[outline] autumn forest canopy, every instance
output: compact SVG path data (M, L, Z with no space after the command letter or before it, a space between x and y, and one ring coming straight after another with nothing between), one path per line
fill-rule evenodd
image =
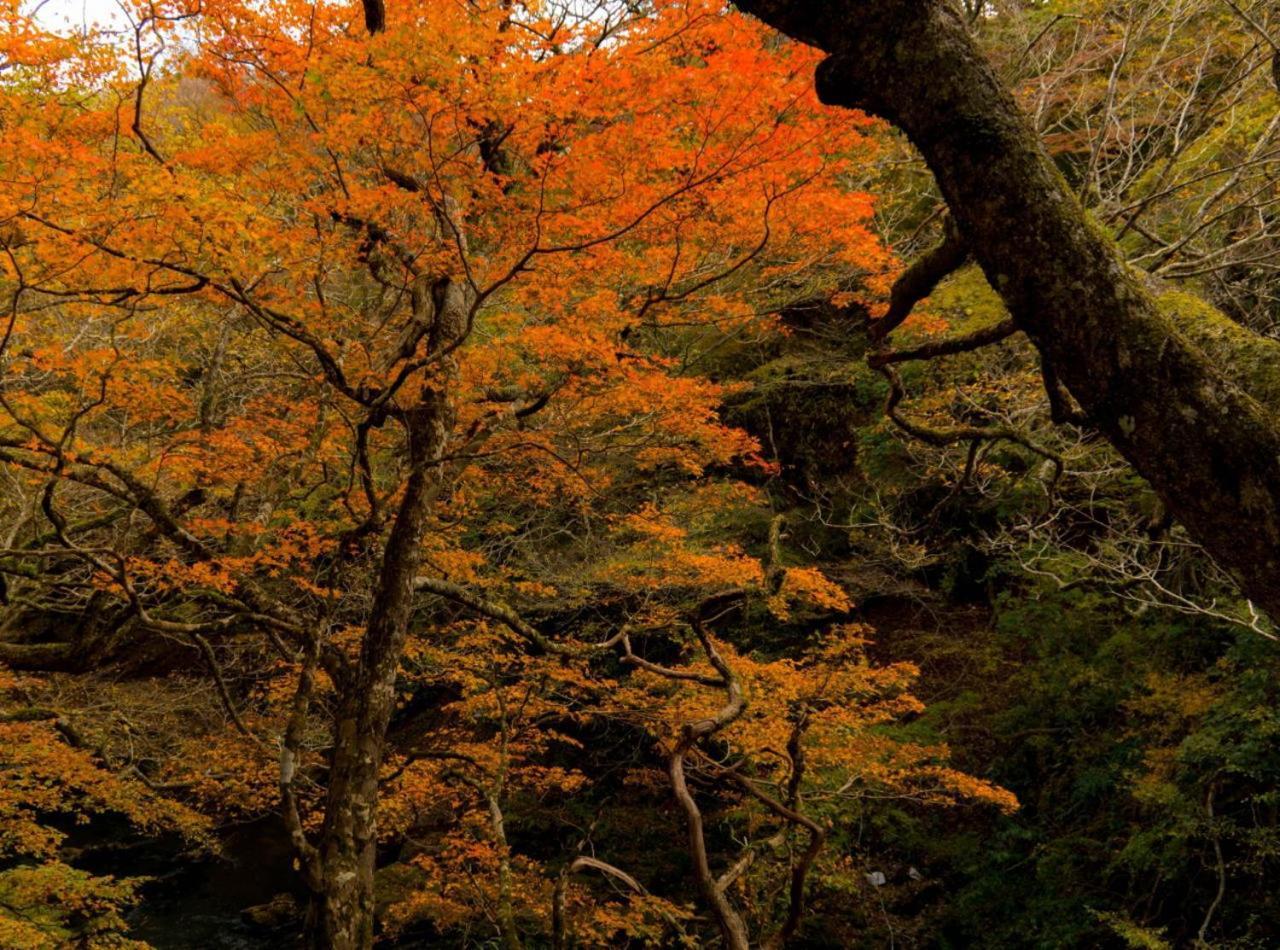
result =
M0 4L0 948L722 947L727 948L1270 948L1280 941L1280 616L1280 16L1270 0L364 0L125 0L100 23L68 25L35 3Z

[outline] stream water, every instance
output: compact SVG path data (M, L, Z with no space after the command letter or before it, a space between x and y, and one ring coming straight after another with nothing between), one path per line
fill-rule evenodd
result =
M173 862L164 870L135 870L130 873L147 873L154 879L143 890L143 899L129 917L132 938L143 940L158 950L256 950L288 946L288 938L249 925L241 918L242 909L267 902L280 893L296 892L297 882L290 865L292 857L287 835L274 817L229 829L222 839L221 856Z

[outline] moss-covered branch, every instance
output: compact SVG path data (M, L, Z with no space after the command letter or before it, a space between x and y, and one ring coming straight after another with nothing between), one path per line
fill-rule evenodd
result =
M1161 291L1126 265L1108 235L1090 219L1045 154L1031 126L976 46L958 10L939 0L744 0L739 5L786 33L829 52L814 80L823 101L880 115L903 129L931 168L963 238L1019 329L1025 331L1090 420L1152 485L1187 529L1233 575L1246 594L1275 617L1280 616L1280 429L1276 414L1280 392L1270 367L1280 364L1280 344L1250 334L1205 303Z

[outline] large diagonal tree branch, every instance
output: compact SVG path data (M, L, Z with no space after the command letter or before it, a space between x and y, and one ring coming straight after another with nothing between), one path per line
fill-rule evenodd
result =
M789 35L828 52L815 77L822 101L878 114L903 129L929 165L967 246L1020 328L1030 337L1086 414L1156 490L1197 540L1235 577L1246 595L1280 618L1280 426L1275 411L1280 402L1280 344L1256 336L1201 301L1162 291L1155 282L1127 268L1109 237L1087 216L1045 153L1034 131L973 41L959 12L943 0L740 0L738 5Z

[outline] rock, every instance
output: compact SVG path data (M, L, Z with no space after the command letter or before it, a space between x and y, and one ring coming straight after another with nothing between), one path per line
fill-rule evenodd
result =
M244 908L241 912L241 917L244 922L254 927L266 930L275 930L291 924L300 917L300 909L296 900L291 894L284 893L276 895L265 903Z

